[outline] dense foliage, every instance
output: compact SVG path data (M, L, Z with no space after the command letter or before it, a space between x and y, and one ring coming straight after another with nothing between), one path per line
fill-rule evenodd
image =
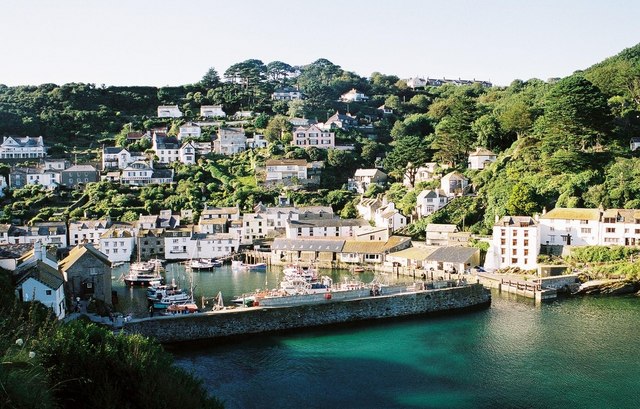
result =
M139 336L115 335L108 329L80 320L65 324L57 322L40 303L20 303L15 299L9 273L5 271L0 271L0 402L2 408L76 408L222 408L222 404L207 395L201 384L182 370L173 365L171 357L159 344Z
M260 114L246 126L247 133L263 132L271 143L268 147L231 158L205 157L194 167L175 165L176 183L172 186L152 186L134 190L103 184L87 189L85 201L71 210L71 218L87 214L135 217L136 213L156 212L159 208L200 208L205 203L216 205L237 205L247 211L259 202L273 203L282 190L264 188L253 170L268 158L300 158L325 161L320 191L286 191L299 204L332 204L336 211L352 214L353 197L346 200L340 192L356 168L382 165L395 182L407 177L412 184L418 165L433 160L465 173L471 180L475 193L462 217L446 210L430 219L460 224L474 232L488 233L495 217L507 214L529 215L554 206L640 208L639 164L637 154L629 150L629 141L640 129L640 44L587 69L562 79L543 81L537 79L515 80L507 87L482 87L479 83L463 86L448 85L411 90L397 76L375 73L365 79L323 58L305 66L293 66L281 61L266 63L253 58L233 65L220 76L214 67L207 71L198 83L175 87L97 87L91 84L44 85L25 87L0 87L0 134L41 134L64 147L97 145L110 139L123 141L124 129L145 130L162 123L174 132L179 121L154 118L157 104L178 104L188 120L196 118L201 104L222 104L229 114L243 108ZM337 132L336 139L341 144L353 145L353 151L326 151L291 147L291 126L286 118L293 116L325 120L337 110L358 116L361 128ZM61 212L78 195L70 193L54 197L44 192L14 192L4 207L4 221L15 218L40 220ZM467 169L467 153L477 146L497 152L498 160L480 172ZM298 87L307 97L299 101L271 101L271 91L284 87ZM386 194L404 202L399 207L409 216L415 207L406 203L419 194L419 187L409 186L401 196L391 190ZM339 103L339 96L352 88L369 95L368 102ZM382 115L376 108L383 104L394 113ZM46 202L58 209L41 210ZM420 236L422 221L413 231Z

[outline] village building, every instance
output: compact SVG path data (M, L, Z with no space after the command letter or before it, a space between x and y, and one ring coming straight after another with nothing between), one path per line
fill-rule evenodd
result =
M38 222L28 226L22 226L10 225L6 233L6 236L2 235L2 240L6 239L6 243L11 243L15 244L24 243L31 243L40 242L46 246L54 246L62 248L67 246L67 228L65 222Z
M426 217L442 208L448 204L449 199L441 189L436 189L432 190L422 190L416 199L416 211L418 219Z
M75 165L61 171L61 184L65 186L73 188L90 183L94 183L100 180L100 176L98 171L93 165Z
M1 145L0 146L0 160L10 159L30 159L45 158L47 149L44 145L42 136L34 138L29 136L23 137L9 136L5 136Z
M169 106L158 106L157 111L157 116L160 118L179 118L183 116L183 115L178 106L176 105L173 105Z
M112 223L111 219L108 215L105 219L97 220L92 220L70 221L68 229L69 233L69 245L74 246L83 243L92 243L96 248L100 248L100 237L111 227Z
M354 128L358 126L358 119L348 114L340 114L338 110L336 113L327 119L324 124L318 124L319 127L326 131L331 131L329 130L336 129L349 130Z
M471 268L479 264L480 260L480 251L478 248L466 247L452 247L447 246L443 247L439 247L427 256L423 263L424 270L430 270L461 274L469 272Z
M228 128L220 127L217 135L217 139L213 141L214 152L223 155L233 155L242 152L246 149L246 145L247 139L243 128Z
M38 185L52 190L58 187L61 183L61 175L59 171L50 170L46 170L42 167L14 167L9 174L9 187L12 189L17 189L22 188L28 185Z
M364 102L369 100L369 97L364 94L365 93L359 92L354 88L352 88L352 89L345 93L340 96L340 101L345 102Z
M191 122L187 122L179 127L179 131L177 137L178 140L181 141L186 138L196 138L196 139L201 137L201 127L197 123Z
M144 154L137 152L129 152L126 148L118 147L103 147L102 152L102 170L124 169L133 162L144 160L145 158Z
M366 192L370 185L374 184L383 187L386 185L387 179L387 175L379 169L373 168L375 169L357 169L355 173L353 178L348 180L348 189L356 192L362 194Z
M118 224L116 225L112 225L100 238L100 250L108 259L111 263L122 262L129 262L134 254L135 244L135 230L132 226L123 224Z
M441 189L445 195L450 197L455 196L461 196L467 193L470 187L469 184L469 179L464 176L464 175L457 171L454 171L449 173L442 177L441 182Z
M317 125L312 125L308 127L298 127L292 131L293 138L291 142L291 145L304 148L309 147L316 147L322 149L335 148L335 132L328 132L321 129Z
M532 270L536 269L538 265L537 261L540 245L540 241L538 223L535 219L529 216L505 216L501 218L497 218L493 228L492 241L485 260L485 266L492 269L499 269L507 267L515 267L525 270Z
M246 139L246 147L249 149L254 149L265 148L268 146L268 142L264 134L256 134L252 137Z
M367 221L360 219L348 219L333 218L329 219L311 219L289 220L285 223L286 238L309 237L354 237L357 230L370 227Z
M497 158L496 154L485 148L477 147L475 151L470 153L468 159L468 168L476 170L482 170L491 163L495 162Z
M109 305L111 304L111 263L107 257L102 253L94 248L92 244L87 243L85 244L79 244L70 251L68 256L61 260L58 267L64 278L67 288L67 295L75 300L77 296L84 300L90 298L100 300Z
M403 179L403 183L405 186L412 187L419 183L424 182L428 182L434 180L439 177L438 164L434 162L430 162L423 165L424 166L419 166L415 171L413 185L411 184L411 180L409 175L405 174Z
M226 113L223 109L222 105L202 105L200 111L200 116L207 118L222 118L226 117Z
M431 223L427 225L425 233L426 237L426 245L431 246L449 246L450 235L459 231L455 224L441 224Z
M410 237L392 236L386 241L351 240L346 240L339 257L340 262L354 264L383 264L386 260L387 255L407 248L411 245Z
M395 204L392 202L388 202L376 210L374 216L374 222L376 227L383 227L389 229L392 233L407 226L407 218L401 214L399 210L395 208Z
M309 162L303 159L270 159L266 161L265 185L269 186L278 184L282 184L287 186L300 184L305 185L315 185L320 183L320 175L323 163L319 161Z
M299 100L303 99L303 93L299 89L291 87L287 87L283 88L277 89L271 95L272 100L285 101Z
M632 137L630 140L630 150L633 151L637 150L640 146L640 137Z

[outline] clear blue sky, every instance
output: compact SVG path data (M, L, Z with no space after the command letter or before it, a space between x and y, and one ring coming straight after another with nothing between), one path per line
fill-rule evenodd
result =
M268 62L278 60L294 65L308 64L319 58L326 58L345 69L366 77L375 71L402 77L421 76L492 80L494 84L507 85L514 79L563 77L600 61L640 42L640 0L485 0L403 0L170 0L0 0L0 84L13 85L78 82L114 85L179 85L197 82L211 66L221 74L232 64L251 58Z

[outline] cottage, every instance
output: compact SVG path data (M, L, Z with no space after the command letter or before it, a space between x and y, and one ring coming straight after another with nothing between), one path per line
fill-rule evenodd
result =
M268 144L268 142L264 134L255 134L254 137L246 139L246 145L248 149L253 149L266 148Z
M388 254L386 258L387 263L392 263L393 265L405 267L413 269L424 269L425 265L425 261L429 255L435 251L438 247L430 246L416 246Z
M458 232L457 226L453 224L441 224L431 223L427 225L425 233L426 235L426 244L430 246L449 246L449 235Z
M413 185L411 184L411 180L408 174L404 175L403 183L405 186L412 187L417 184L421 182L428 182L434 180L441 174L438 170L438 164L434 162L430 162L423 165L424 166L419 166L415 171Z
M325 123L320 125L324 130L328 131L335 128L345 130L349 130L358 126L358 122L356 118L348 114L340 114L338 110L336 113L327 119Z
M210 118L222 118L226 117L226 113L222 110L222 105L202 105L200 111L200 115L201 117Z
M367 96L363 93L359 92L354 88L351 89L351 90L341 95L340 100L340 101L345 102L361 102L368 101L369 97Z
M366 198L361 196L359 203L356 206L359 216L368 221L373 221L377 210L383 206L383 202L381 198L377 197L373 198Z
M640 146L640 137L632 137L630 140L630 150L633 151L637 150Z
M535 219L529 216L505 216L498 219L497 216L493 229L492 241L485 260L485 267L492 269L498 269L508 267L516 267L526 270L533 270L537 268L537 258L540 246L540 241L538 223Z
M107 304L111 304L111 263L107 257L102 253L94 248L93 245L87 243L78 245L71 250L68 256L59 262L59 269L62 273L67 287L67 293L73 300L77 297L84 299L92 298L103 301Z
M284 87L286 88L276 89L272 94L272 100L285 101L298 100L303 99L303 93L299 89L290 87Z
M30 185L39 185L47 189L56 189L61 183L61 173L58 171L46 170L41 167L17 167L12 169L9 175L9 186L13 189L18 189Z
M418 217L418 219L423 218L437 211L442 208L448 203L449 199L441 189L435 189L433 190L425 190L421 191L417 198L416 212Z
M345 240L340 238L328 238L322 237L320 238L276 238L271 246L271 258L274 263L283 262L287 262L291 263L298 262L319 262L330 263L337 260L337 256L342 252Z
M19 300L24 302L37 301L41 303L46 307L51 308L57 319L63 319L66 315L64 287L64 278L58 270L50 265L38 260L29 263L17 272L20 276L16 288Z
M170 106L158 106L157 111L157 116L161 118L178 118L182 117L182 113L177 105L172 105Z
M196 123L191 122L187 122L179 127L179 132L177 136L178 140L180 141L185 138L201 138L201 127Z
M464 195L468 191L469 187L469 179L457 171L454 171L449 173L442 177L441 182L441 189L447 197Z
M462 274L469 271L472 267L478 265L480 261L480 250L476 248L466 247L439 247L426 257L424 261L424 268L430 270Z
M407 225L407 221L406 217L399 212L399 210L395 208L395 204L393 202L389 202L376 210L374 217L375 227L384 227L388 229L392 232L403 228Z
M243 152L246 148L247 139L243 128L228 128L220 127L218 131L217 139L213 141L214 149L214 153L225 155L231 155Z
M134 254L135 236L135 229L131 226L124 224L118 224L110 227L100 238L100 251L106 256L110 262L129 262Z
M100 248L100 237L111 227L112 223L111 219L108 215L105 219L97 220L69 221L69 244L73 246L82 243L92 243L96 248Z
M91 165L75 165L61 171L61 184L68 187L77 187L81 185L85 185L88 183L93 183L99 181L99 173L97 169Z
M469 154L468 163L468 168L476 170L482 170L491 163L495 162L497 157L496 154L485 148L477 147L475 151Z
M405 80L407 87L414 89L417 88L422 88L426 86L427 85L427 81L423 78L415 77L413 77L406 80Z
M329 219L310 219L290 220L285 223L286 238L309 237L354 237L357 231L366 227L370 227L367 221L360 219L348 219L333 218Z
M327 149L335 147L335 133L321 130L317 125L312 125L308 127L298 127L292 131L293 137L291 145L304 148L309 147L316 147L322 149Z
M102 154L102 170L119 169L125 169L129 165L135 161L144 160L144 154L136 152L129 152L126 148L116 147L103 147Z
M388 254L407 248L411 245L411 241L409 237L391 236L386 242L376 241L377 242L353 240L346 240L339 258L340 261L345 263L368 264L381 264L385 262Z
M387 175L380 170L375 168L373 169L357 169L355 173L353 178L348 180L348 189L356 192L362 194L366 192L370 185L374 184L383 187L386 185L387 179Z

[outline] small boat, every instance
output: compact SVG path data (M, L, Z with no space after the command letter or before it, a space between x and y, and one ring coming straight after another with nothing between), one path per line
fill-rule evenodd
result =
M199 310L195 303L191 302L192 303L178 304L172 304L166 307L166 315L171 315L188 314L197 313Z
M199 258L200 259L193 259L188 262L186 266L194 270L211 270L215 267L219 267L222 263L216 260Z
M365 268L361 266L355 266L351 268L351 271L355 273L360 273L365 271Z
M149 262L145 262L139 261L130 264L130 272L135 273L148 273L152 272L156 270L156 264Z
M128 274L124 275L124 281L127 285L132 286L148 286L152 283L163 279L158 272L149 272L145 273L141 272L130 271Z
M289 280L301 278L309 282L317 280L317 274L316 270L310 267L303 267L297 264L292 264L294 265L289 265L283 269L283 273L285 277L285 280Z
M266 271L267 267L267 263L257 263L251 264L245 263L241 261L234 260L233 262L232 260L232 269L235 270L255 271L259 271L263 272Z

